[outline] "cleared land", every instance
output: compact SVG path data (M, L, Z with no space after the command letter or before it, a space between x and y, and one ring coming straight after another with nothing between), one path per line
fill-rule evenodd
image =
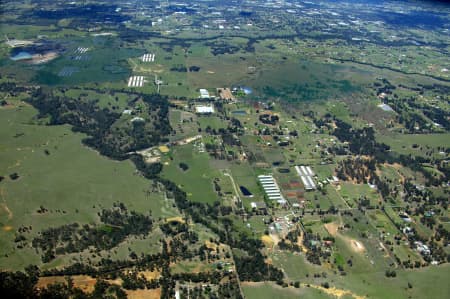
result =
M165 203L163 194L153 190L151 182L137 175L134 165L130 161L116 162L100 156L94 151L81 145L83 135L73 133L68 126L46 126L35 124L35 110L27 105L16 101L10 108L0 108L0 134L2 138L0 166L1 174L7 178L0 183L1 204L3 208L0 212L0 220L2 228L0 232L0 246L5 255L0 256L0 268L5 269L21 268L31 263L40 264L40 257L30 247L19 251L12 242L19 227L32 226L32 232L25 235L29 241L40 231L47 228L75 222L89 223L98 221L98 212L103 208L111 208L113 203L122 202L131 210L146 212L151 211L155 217L167 217L179 215L171 205ZM13 180L7 176L16 172L20 178ZM43 213L36 212L42 207L49 211Z

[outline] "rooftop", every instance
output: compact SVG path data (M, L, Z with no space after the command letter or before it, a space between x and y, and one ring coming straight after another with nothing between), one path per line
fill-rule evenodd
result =
M197 113L214 113L214 107L212 106L196 106L195 109Z

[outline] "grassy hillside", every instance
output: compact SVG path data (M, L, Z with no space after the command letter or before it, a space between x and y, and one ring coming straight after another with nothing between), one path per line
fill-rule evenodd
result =
M31 263L40 263L40 258L31 247L20 250L16 249L13 242L17 230L21 227L32 227L31 233L24 234L29 242L40 230L73 222L88 223L98 221L97 213L103 208L111 208L114 202L123 202L129 209L146 213L151 210L154 217L176 215L171 205L164 204L163 194L152 190L152 182L137 175L133 164L129 161L117 162L101 156L96 152L83 146L80 142L84 135L73 133L68 126L46 126L34 124L33 119L36 113L34 109L22 103L11 101L12 105L0 109L0 134L2 141L0 148L0 175L6 177L0 184L1 205L0 216L1 229L0 234L0 247L3 254L0 258L0 268L5 269L19 268ZM18 177L15 181L8 176L16 172ZM36 212L42 207L48 211L42 213Z

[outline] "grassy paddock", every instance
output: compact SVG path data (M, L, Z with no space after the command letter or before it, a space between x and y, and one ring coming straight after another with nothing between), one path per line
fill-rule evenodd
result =
M97 213L103 208L111 208L114 202L123 202L129 209L144 213L151 213L156 217L166 217L178 215L172 206L164 203L163 194L152 192L151 182L136 174L134 165L130 161L116 162L101 156L96 152L83 146L81 142L85 135L72 133L69 126L45 126L33 124L32 120L36 112L30 106L11 101L17 107L0 109L0 134L2 141L0 148L0 174L6 178L0 184L1 207L0 214L1 229L0 234L0 248L3 253L0 258L0 267L4 269L20 268L32 263L40 263L38 255L30 248L19 250L15 248L13 241L17 229L22 226L32 226L32 231L24 236L30 241L40 231L47 228L75 222L86 223L96 222L98 218ZM18 173L19 179L13 180L8 177L13 173ZM44 213L37 213L41 206L49 211Z

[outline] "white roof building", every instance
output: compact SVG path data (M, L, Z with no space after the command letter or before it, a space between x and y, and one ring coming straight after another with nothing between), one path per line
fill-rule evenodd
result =
M138 122L145 122L145 119L141 117L135 117L131 119L132 124L133 123Z
M209 99L210 97L208 90L204 89L201 89L199 90L200 94L200 98L205 99Z
M196 106L195 109L197 113L214 113L215 111L213 106Z

